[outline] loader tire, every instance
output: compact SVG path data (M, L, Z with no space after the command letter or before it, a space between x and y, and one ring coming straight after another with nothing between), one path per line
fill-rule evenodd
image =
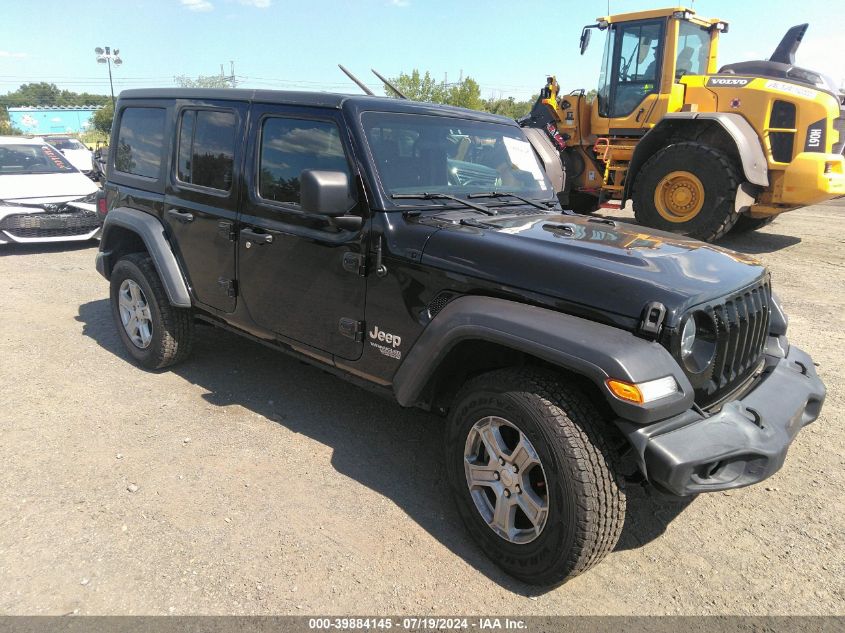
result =
M732 230L733 233L743 233L757 230L769 225L773 222L776 216L772 216L764 218L752 218L746 215L740 215Z
M737 222L740 216L735 207L739 179L736 167L725 153L697 142L680 142L662 149L647 161L637 176L633 190L634 213L638 222L643 225L711 242L723 237Z

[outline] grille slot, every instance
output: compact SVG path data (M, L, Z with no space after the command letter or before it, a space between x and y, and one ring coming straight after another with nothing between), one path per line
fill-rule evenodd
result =
M773 104L771 112L769 128L776 131L769 132L769 139L773 160L784 163L788 163L792 161L794 150L794 146L796 118L796 106L789 102L777 100Z
M428 307L429 318L433 318L454 298L455 294L450 292L441 292L431 301Z
M717 331L716 350L712 373L708 381L696 390L696 401L703 406L707 406L715 402L722 396L740 385L758 366L763 356L770 318L771 289L767 280L721 301L712 303L703 308L711 317L716 325Z

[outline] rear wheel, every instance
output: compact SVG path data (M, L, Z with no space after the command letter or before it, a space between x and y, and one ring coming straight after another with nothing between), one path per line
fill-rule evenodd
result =
M713 241L725 235L736 223L739 218L735 205L739 181L735 167L727 155L713 148L694 142L682 142L664 148L647 161L635 179L633 196L634 210L637 221L646 226L684 234L704 241Z
M172 307L151 258L147 253L132 253L123 257L115 264L110 279L110 293L113 317L119 334L127 350L139 364L149 369L160 369L180 362L189 354L193 338L193 321L190 310Z
M531 369L493 371L470 381L461 391L451 412L445 441L447 473L458 510L470 533L493 561L511 575L531 584L553 585L577 575L599 562L613 549L621 533L625 514L625 496L615 457L607 442L605 421L588 396L576 387L564 385L554 373Z
M740 233L754 231L762 228L772 223L776 216L771 216L763 218L752 218L747 215L740 215L732 230L733 233Z

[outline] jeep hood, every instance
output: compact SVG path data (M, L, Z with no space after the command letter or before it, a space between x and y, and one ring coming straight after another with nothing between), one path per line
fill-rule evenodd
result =
M608 312L638 320L648 302L662 302L667 308L666 324L672 328L687 309L697 304L727 295L753 284L766 274L765 266L751 257L699 241L623 223L578 215L527 215L491 218L466 213L463 220L471 225L443 222L426 244L422 258L423 264L494 282L504 288L516 288L550 297L594 311ZM425 223L430 225L437 219L430 216Z

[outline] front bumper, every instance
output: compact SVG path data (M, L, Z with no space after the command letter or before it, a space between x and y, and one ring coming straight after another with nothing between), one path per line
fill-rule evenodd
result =
M797 155L785 170L784 174L782 192L776 202L781 204L807 206L819 203L845 194L845 157L838 154L827 154L807 152L802 152Z
M766 369L754 388L739 399L727 402L719 412L705 417L694 409L646 427L619 420L618 425L637 452L641 468L649 481L667 492L680 496L737 488L760 482L781 469L790 445L800 429L817 419L827 391L817 375L811 357L796 347L788 347L785 338L770 337Z

